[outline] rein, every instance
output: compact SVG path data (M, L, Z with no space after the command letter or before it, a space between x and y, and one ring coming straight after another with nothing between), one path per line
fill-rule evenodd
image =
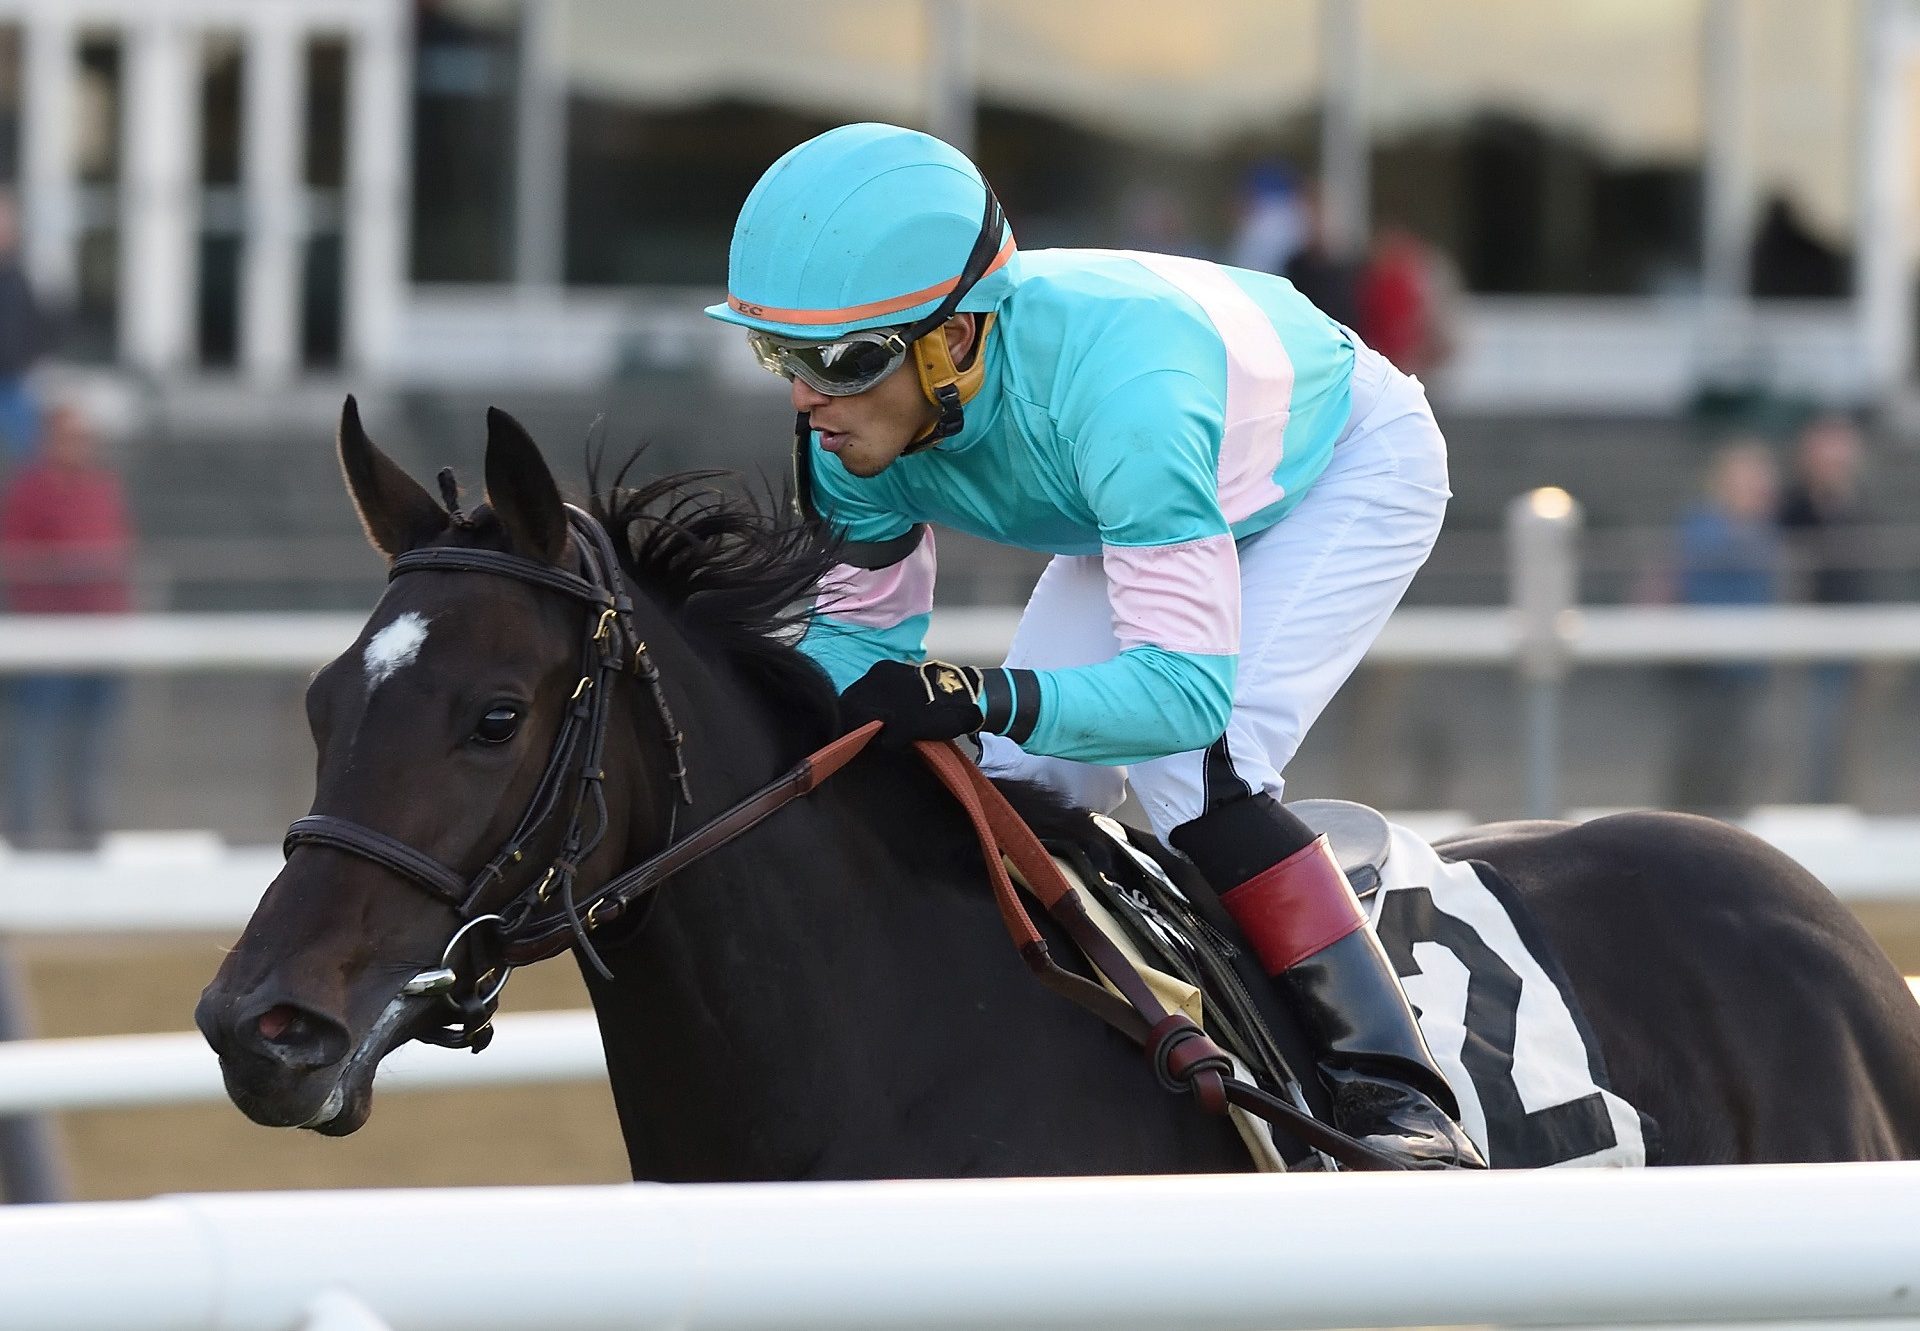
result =
M680 804L692 804L682 739L656 669L632 623L632 608L606 528L576 506L566 506L567 522L581 553L582 574L519 555L484 549L436 547L404 553L391 561L389 579L416 571L463 571L509 577L581 601L591 612L581 651L582 673L536 789L514 833L469 880L399 839L344 818L318 813L294 820L283 843L285 855L308 844L344 851L382 866L454 911L459 921L436 967L418 973L402 987L403 995L440 994L459 1019L415 1036L431 1043L482 1050L491 1039L491 1018L511 970L577 948L606 979L612 977L589 939L676 873L749 831L773 813L816 790L868 746L882 725L874 721L833 741L681 839L674 836ZM1093 922L1079 893L1007 799L951 741L918 741L914 749L967 814L981 849L1002 922L1023 959L1044 985L1097 1016L1145 1050L1158 1081L1171 1092L1191 1091L1202 1108L1218 1116L1237 1106L1286 1129L1307 1145L1355 1169L1398 1169L1400 1164L1232 1073L1235 1064L1188 1016L1166 1010L1119 950ZM603 760L614 680L629 667L649 689L671 764L666 847L578 899L575 890L580 861L600 845L608 825ZM559 849L542 875L495 911L481 910L482 897L516 867L557 810L571 771L575 793ZM1113 991L1058 965L1019 897L1008 864L1112 986ZM454 962L461 943L491 925L493 963L472 978L462 999Z

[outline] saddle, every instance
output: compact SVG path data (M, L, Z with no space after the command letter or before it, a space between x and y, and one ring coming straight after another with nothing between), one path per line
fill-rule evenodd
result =
M1315 832L1327 836L1398 973L1435 1057L1461 1102L1463 1126L1490 1161L1505 1167L1643 1165L1659 1154L1659 1126L1616 1093L1574 991L1519 894L1487 864L1446 859L1423 840L1366 806L1341 800L1308 800L1287 806ZM1302 1110L1320 1110L1313 1072L1290 1013L1211 892L1180 889L1191 869L1144 833L1095 815L1096 836L1088 844L1045 843L1102 910L1089 908L1167 1001L1191 1016L1235 1063L1235 1072ZM1314 1170L1327 1166L1325 1155L1238 1113L1234 1120L1259 1167Z
M1156 854L1171 859L1152 837L1096 814L1091 820L1113 853L1106 865L1096 865L1087 844L1056 838L1042 839L1049 853L1091 898L1090 915L1168 1005L1189 1015L1236 1062L1236 1072L1307 1113L1315 1112L1314 1096L1294 1070L1313 1066L1281 1039L1293 1027L1276 990L1210 892L1184 892ZM1288 805L1315 833L1327 835L1347 877L1363 899L1376 893L1391 847L1391 828L1384 816L1367 806L1340 800L1309 800ZM1299 1171L1325 1168L1325 1157L1238 1108L1231 1115L1258 1169Z

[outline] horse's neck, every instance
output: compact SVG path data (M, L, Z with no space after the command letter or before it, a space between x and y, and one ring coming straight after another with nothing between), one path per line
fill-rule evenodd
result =
M607 1044L610 1074L637 1175L678 1179L790 1177L810 1173L846 1127L846 1099L871 1083L875 1063L914 1038L929 1011L956 1000L981 971L973 950L1006 949L987 898L969 884L966 861L919 838L945 865L911 864L896 822L935 823L952 840L952 820L919 787L902 794L903 762L875 757L853 765L812 795L785 807L747 835L682 872L660 889L649 919L628 944L607 957L616 979L590 982ZM773 733L775 716L721 665L663 643L662 675L681 682L673 703L685 729L695 807L683 817L682 836L773 777L798 756Z

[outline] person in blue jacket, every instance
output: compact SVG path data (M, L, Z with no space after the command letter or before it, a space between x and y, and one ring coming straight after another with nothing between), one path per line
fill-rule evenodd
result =
M1196 864L1303 1017L1341 1128L1417 1167L1481 1166L1392 969L1328 846L1280 803L1283 766L1376 635L1433 545L1448 497L1445 445L1421 389L1277 277L1176 256L1101 250L1020 251L990 187L964 154L923 132L859 123L818 135L774 162L746 199L731 239L727 300L707 313L744 328L761 363L791 380L800 494L846 542L800 646L834 679L849 724L879 718L885 743L979 734L987 773L1041 780L1098 810L1117 807L1130 780L1156 830ZM980 670L927 660L924 643L934 589L933 523L1055 556L1033 593L1003 668Z

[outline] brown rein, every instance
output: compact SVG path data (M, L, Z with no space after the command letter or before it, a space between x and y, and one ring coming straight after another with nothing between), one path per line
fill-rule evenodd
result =
M1236 1106L1278 1125L1309 1146L1357 1170L1399 1169L1401 1165L1280 1098L1232 1074L1234 1061L1182 1012L1168 1012L1132 965L1091 918L1080 895L1022 817L953 741L916 741L913 748L966 813L979 843L1001 919L1020 955L1043 984L1097 1016L1144 1049L1158 1079L1169 1091L1192 1091L1203 1110L1219 1116ZM782 807L813 792L866 748L882 726L872 721L818 749L788 771L681 840L598 888L584 903L583 915L588 932L611 922L670 876L748 831ZM1007 867L1009 860L1026 886L1119 994L1058 965L1026 909ZM576 939L566 921L557 919L537 931L519 933L509 941L505 960L516 967L567 952Z

